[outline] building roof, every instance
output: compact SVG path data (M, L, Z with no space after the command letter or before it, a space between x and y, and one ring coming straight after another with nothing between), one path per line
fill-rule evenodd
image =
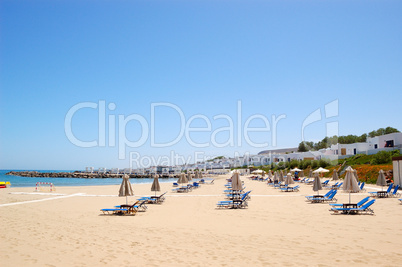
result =
M294 148L285 148L281 149L267 150L262 151L258 153L258 155L267 154L278 154L290 152L297 152L298 148L296 147Z

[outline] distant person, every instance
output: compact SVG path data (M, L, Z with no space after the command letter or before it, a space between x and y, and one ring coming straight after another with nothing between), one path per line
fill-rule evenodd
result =
M386 176L386 180L388 184L394 183L393 179L392 181L393 175L393 171L388 171Z
M295 180L299 180L299 172L297 171L295 171Z

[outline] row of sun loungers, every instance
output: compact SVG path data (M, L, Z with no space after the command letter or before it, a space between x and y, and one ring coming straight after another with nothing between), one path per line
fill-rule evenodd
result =
M129 204L118 205L113 208L109 208L101 209L100 211L105 215L134 215L138 212L144 212L148 209L147 204L161 204L165 201L165 197L166 192L159 196L145 197L139 198L134 204L128 205Z
M227 188L224 191L227 200L219 201L217 204L217 208L235 209L242 208L247 208L248 206L248 200L250 200L250 195L251 191L244 192L245 187L243 186L242 185L242 190L232 190L232 184L230 179L227 184L223 185Z

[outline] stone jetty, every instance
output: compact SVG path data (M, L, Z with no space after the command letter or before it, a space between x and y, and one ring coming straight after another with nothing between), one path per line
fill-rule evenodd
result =
M122 178L124 174L104 173L99 173L95 172L91 173L78 171L70 172L49 172L29 171L11 171L5 174L9 175L25 177L39 177L62 178L85 178L89 179L94 178ZM152 176L149 174L144 174L146 175L138 174L127 174L131 178L149 178ZM160 178L178 178L178 175L164 175L166 176L159 175Z

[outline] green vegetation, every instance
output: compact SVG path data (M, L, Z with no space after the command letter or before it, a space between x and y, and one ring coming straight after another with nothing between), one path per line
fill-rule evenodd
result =
M212 159L206 160L206 162L211 162L217 159L223 159L226 157L224 156L218 156Z
M380 151L379 153L371 155L359 154L353 156L345 159L335 160L331 162L327 160L301 160L303 161L294 160L287 162L280 162L277 164L271 164L269 165L256 167L256 169L261 169L267 172L269 171L284 170L289 170L296 167L303 170L306 175L312 170L321 167L328 169L329 173L324 173L324 177L330 178L332 176L333 170L340 170L341 165L352 166L352 168L356 169L360 180L369 183L375 183L377 179L379 170L381 169L385 171L392 170L392 157L401 156L400 151L397 149L390 151ZM246 165L241 168L247 168ZM341 175L343 179L345 174Z
M255 167L261 169L267 171L272 170L272 171L297 168L304 170L309 169L315 169L320 167L330 169L332 174L332 170L339 167L341 165L346 161L345 165L355 166L356 165L371 165L392 164L392 157L401 156L401 155L398 149L391 151L380 151L379 153L372 155L358 154L348 158L344 159L337 160L331 161L325 159L317 160L304 160L300 161L296 160L292 160L289 162L280 162L277 164L272 164L263 166ZM247 168L247 166L239 167L240 168Z
M381 151L374 155L374 156L370 163L374 165L384 164L389 163L392 161L392 157L391 153L390 153L386 151Z
M322 159L320 160L304 160L300 161L296 160L293 160L289 162L280 162L277 164L272 164L259 167L260 168L266 171L270 170L274 171L279 170L298 168L304 170L310 168L314 169L319 167L323 167L324 168L328 166L336 165L338 161L331 162L328 160Z
M392 157L399 156L401 155L398 149L390 151L381 151L376 154L371 155L359 154L353 156L348 158L339 160L340 165L341 163L342 165L345 160L346 164L351 166L356 165L369 164L373 165L388 164L392 164Z
M298 152L305 152L311 150L317 150L330 147L330 146L338 143L341 144L349 144L361 142L366 142L368 137L373 137L392 133L399 132L396 128L390 127L382 128L372 131L367 134L367 132L359 136L354 135L326 137L317 143L312 142L304 141L300 143L298 148Z
M396 128L390 127L386 127L388 128L383 129L385 128L379 128L378 130L369 132L369 137L372 137L379 136L392 133L399 132Z

